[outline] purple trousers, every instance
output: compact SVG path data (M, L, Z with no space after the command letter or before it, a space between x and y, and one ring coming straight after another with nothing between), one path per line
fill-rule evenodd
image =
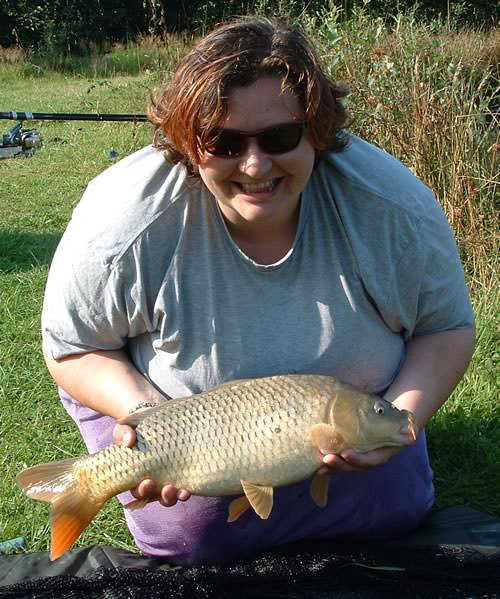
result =
M187 501L166 509L156 501L139 510L124 510L126 521L138 547L147 555L164 559L171 563L186 566L207 565L235 561L283 544L307 538L328 538L347 536L352 539L380 539L397 537L417 529L434 503L433 477L428 457L424 432L413 446L404 448L386 464L363 472L338 473L331 476L328 506L319 509L309 495L310 480L276 489L274 495L274 507L268 520L262 520L250 509L235 522L227 523L228 506L234 497L217 498L193 496ZM77 424L90 454L98 451L113 442L112 432L115 421L80 404L61 390L60 395L64 407ZM118 498L124 504L133 499L130 493L123 493Z

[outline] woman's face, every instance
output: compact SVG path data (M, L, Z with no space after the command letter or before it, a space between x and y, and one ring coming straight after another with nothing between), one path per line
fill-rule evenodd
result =
M305 130L297 147L284 153L268 153L260 147L255 137L247 138L247 143L240 155L232 157L219 157L204 151L198 165L200 177L216 199L230 229L241 232L251 232L258 226L260 232L276 230L281 227L288 228L295 223L300 195L311 175L316 153ZM228 95L228 115L221 128L248 133L257 132L273 126L303 121L303 110L297 97L290 91L281 92L281 80L277 77L263 77L248 86L232 88Z

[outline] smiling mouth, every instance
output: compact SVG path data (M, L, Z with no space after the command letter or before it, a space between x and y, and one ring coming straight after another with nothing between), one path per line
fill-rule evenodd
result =
M277 186L281 180L281 178L277 178L263 181L256 183L248 183L236 182L236 185L244 192L252 194L255 193L268 193L273 191Z

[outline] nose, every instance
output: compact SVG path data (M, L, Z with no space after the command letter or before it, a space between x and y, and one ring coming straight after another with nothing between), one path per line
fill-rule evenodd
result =
M245 153L241 155L239 162L239 168L242 173L252 178L260 178L268 173L272 167L272 160L259 146L255 138L248 138L248 145Z

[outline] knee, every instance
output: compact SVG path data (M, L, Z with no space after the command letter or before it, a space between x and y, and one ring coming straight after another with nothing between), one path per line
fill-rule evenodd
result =
M387 508L385 513L372 521L372 525L367 532L368 537L383 539L397 538L414 532L423 522L427 516L432 506L426 502L410 502L400 505L391 509Z

